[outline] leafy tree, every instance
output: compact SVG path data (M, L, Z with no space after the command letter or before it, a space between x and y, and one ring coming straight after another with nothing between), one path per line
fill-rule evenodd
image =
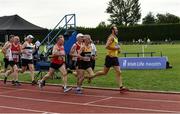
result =
M101 22L100 22L98 26L95 28L102 28L107 27L106 23L103 21Z
M142 20L142 24L155 24L156 23L156 19L152 12L149 12Z
M157 23L159 24L170 23L180 23L180 17L174 15L169 13L165 13L167 14L158 14L156 15L157 19Z
M141 16L139 0L111 0L108 4L108 9L107 7L106 12L110 14L110 19L108 20L112 23L110 24L123 25L127 26L129 25L133 25L138 24L136 23L140 20Z

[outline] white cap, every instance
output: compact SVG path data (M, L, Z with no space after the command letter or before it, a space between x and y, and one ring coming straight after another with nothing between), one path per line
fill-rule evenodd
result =
M83 37L84 35L82 33L78 33L80 34L77 34L76 39L80 38L78 37Z
M27 38L34 39L34 36L30 35L29 35L25 38L29 39Z

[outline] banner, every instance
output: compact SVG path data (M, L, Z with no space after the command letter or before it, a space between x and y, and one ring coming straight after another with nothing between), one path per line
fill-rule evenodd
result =
M166 67L167 57L136 57L138 58L134 57L130 57L126 58L119 58L119 61L121 69L166 69Z
M71 48L76 41L77 32L73 32L72 34L67 41L66 40L64 46L66 54L69 54L71 49Z

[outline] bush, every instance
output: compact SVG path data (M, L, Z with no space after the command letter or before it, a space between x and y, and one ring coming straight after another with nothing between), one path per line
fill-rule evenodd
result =
M180 28L180 24L163 24L157 25L153 24L155 25L139 25L127 27L118 27L119 31L119 37L120 41L124 41L131 42L133 41L133 39L137 41L139 39L147 40L145 39L149 38L152 41L165 41L166 38L168 41L173 40L180 40L180 31L179 33ZM91 35L93 40L107 41L106 40L107 38L110 33L109 32L109 28L107 27L95 28L91 28L79 27L78 26L77 31L85 34L89 34Z

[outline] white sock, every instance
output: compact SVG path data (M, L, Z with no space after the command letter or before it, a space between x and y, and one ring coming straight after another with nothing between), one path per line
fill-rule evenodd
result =
M7 73L5 72L4 76L7 77Z
M80 90L81 90L81 87L78 87L75 89Z
M64 85L64 89L68 88L66 87L68 86Z
M40 83L43 83L43 80L40 80Z

